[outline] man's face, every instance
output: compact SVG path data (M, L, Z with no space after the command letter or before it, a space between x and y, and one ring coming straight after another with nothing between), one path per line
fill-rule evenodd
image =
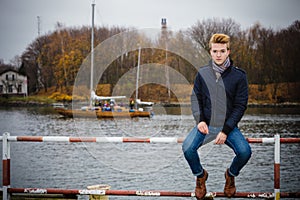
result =
M226 60L230 53L230 50L227 49L227 45L222 43L213 43L212 42L211 47L210 53L213 61L218 65L219 65L223 64L225 60Z

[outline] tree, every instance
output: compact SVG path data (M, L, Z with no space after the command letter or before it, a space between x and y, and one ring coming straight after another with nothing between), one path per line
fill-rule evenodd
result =
M210 39L213 34L218 33L223 33L228 35L231 37L236 37L240 31L240 25L230 18L226 19L212 18L214 19L208 19L200 21L198 20L195 25L192 26L188 31L191 37L205 49L209 52L209 46L208 44Z
M22 60L21 62L21 57L17 55L15 56L14 57L11 61L10 59L10 63L18 68L20 67L22 63L21 64Z
M70 86L73 85L78 71L83 61L83 59L87 57L90 52L90 34L91 30L89 27L71 28L64 27L59 21L55 31L46 35L39 37L28 46L22 56L22 65L24 70L28 76L30 81L29 92L38 92L42 87L47 91L48 87L56 86L56 90L60 89L62 93L64 88L67 88L67 93L71 93ZM95 28L95 46L107 38L124 30L123 28L113 27L109 29L105 27Z

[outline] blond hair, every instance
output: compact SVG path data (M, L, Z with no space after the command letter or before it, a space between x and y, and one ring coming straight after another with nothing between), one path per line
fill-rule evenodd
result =
M228 45L227 46L228 51L230 48L230 37L228 35L224 34L216 33L218 34L213 34L209 42L209 49L211 49L211 44L214 43L220 43Z

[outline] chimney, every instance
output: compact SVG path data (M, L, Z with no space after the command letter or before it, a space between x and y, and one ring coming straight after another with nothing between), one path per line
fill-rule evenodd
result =
M166 18L162 18L161 23L161 28L163 29L167 28L167 25Z

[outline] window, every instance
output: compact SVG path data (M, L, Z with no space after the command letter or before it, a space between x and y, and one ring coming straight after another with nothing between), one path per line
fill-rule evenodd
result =
M13 91L13 85L9 85L8 89L8 93L12 93Z
M15 75L13 73L12 78L13 82L15 79Z
M6 74L6 80L10 79L9 78L8 74Z
M0 93L3 93L3 85L0 85Z
M17 91L18 93L22 93L22 85L18 85Z

